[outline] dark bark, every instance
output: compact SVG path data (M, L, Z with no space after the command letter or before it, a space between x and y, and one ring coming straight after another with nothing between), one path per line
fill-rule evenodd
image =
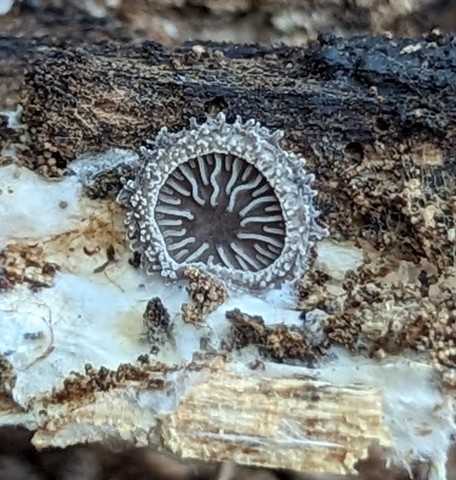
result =
M239 114L244 119L253 118L272 129L281 128L285 133L284 146L305 155L309 170L314 171L324 221L329 225L333 238L366 239L377 247L397 250L405 259L416 260L423 257L444 268L455 263L455 244L452 238L456 211L456 152L455 137L456 115L456 42L454 38L435 34L419 40L406 40L371 37L340 39L327 35L305 48L247 46L228 44L186 44L169 51L154 43L144 43L138 46L107 44L69 49L49 48L36 55L27 70L24 115L32 140L32 155L26 160L28 165L50 175L61 175L69 162L82 153L103 151L111 147L137 148L164 126L177 130L187 126L191 117L202 119L223 110L230 119Z

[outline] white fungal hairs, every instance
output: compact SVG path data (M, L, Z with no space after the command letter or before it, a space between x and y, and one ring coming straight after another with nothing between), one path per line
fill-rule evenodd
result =
M154 149L143 148L141 152L144 164L136 179L127 183L119 196L119 201L127 207L126 225L131 248L140 254L142 264L148 273L160 270L163 276L175 279L190 265L232 284L249 288L264 288L284 280L298 280L307 268L309 247L326 233L316 224L317 210L313 203L314 192L310 186L314 178L304 170L305 160L280 148L281 131L271 132L252 119L244 123L238 116L233 124L227 123L224 113L200 125L193 119L188 130L171 133L164 127L156 137Z

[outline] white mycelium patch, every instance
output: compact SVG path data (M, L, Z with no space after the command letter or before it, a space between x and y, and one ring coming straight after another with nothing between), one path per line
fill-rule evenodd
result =
M90 185L100 169L111 169L121 164L134 164L136 156L131 152L114 150L101 155L82 158L71 167L77 175L69 175L58 181L49 181L23 167L13 164L0 168L0 250L16 244L18 255L37 245L42 249L41 258L59 267L51 287L35 290L20 282L10 290L0 292L0 353L12 364L17 378L12 392L14 400L23 408L28 408L35 398L60 387L71 371L82 372L85 364L115 369L122 363L135 363L137 357L150 352L150 344L141 340L144 312L148 301L155 296L159 297L168 311L174 328L173 339L161 347L152 359L169 364L187 363L200 349L201 337L208 337L211 348L219 348L220 340L230 331L225 312L237 308L250 315L262 315L266 324L300 325L299 312L289 305L287 309L282 304L293 302L285 290L284 297L265 301L245 292L233 293L224 305L207 317L205 325L200 328L184 323L181 317L182 304L190 302L184 282L177 282L170 287L160 275L149 276L129 265L130 252L124 245L122 228L123 210L114 202L103 200L91 200L83 196L83 185ZM116 260L99 270L106 261L106 245L114 245ZM0 425L6 421L0 409ZM267 293L280 297L280 290Z
M282 149L279 144L284 133L270 131L253 120L243 123L239 117L230 125L222 113L216 117L199 126L193 119L188 130L170 134L165 127L159 132L153 149L142 149L144 164L136 179L127 183L118 198L128 209L126 221L131 248L141 254L142 263L149 273L160 270L163 276L176 279L187 266L194 266L236 285L262 288L285 279L297 280L307 268L309 247L325 233L315 222L318 212L313 203L314 192L311 187L314 176L305 172L303 159Z
M299 313L294 305L284 308L283 304L292 302L288 288L267 292L264 301L251 292L231 292L228 300L208 317L201 327L183 323L181 316L182 304L190 301L183 281L170 285L158 274L147 277L129 264L130 252L124 247L122 227L123 211L110 200L90 200L84 197L81 182L90 184L99 170L137 161L134 153L112 151L72 166L77 175L50 182L16 164L0 167L0 251L9 246L17 247L19 255L39 245L44 260L60 267L50 288L32 289L21 283L0 294L0 353L12 366L16 377L11 394L18 408L0 407L0 424L26 425L38 431L33 440L41 448L100 440L109 435L146 445L158 413L169 412L189 386L178 376L165 378L176 391L171 397L165 392L130 382L116 389L97 392L93 401L80 401L77 396L68 402L51 405L43 402L54 388L60 389L71 372L84 373L84 364L115 369L122 363L134 364L137 357L150 352L150 346L141 340L142 316L149 300L158 295L169 312L174 329L172 338L150 361L184 366L201 348L201 337L209 337L211 349L218 352L220 342L231 328L224 312L238 308L248 315L261 315L268 325L280 324L302 326ZM420 457L429 460L433 466L431 479L446 478L445 468L446 454L454 428L453 398L441 390L432 367L421 357L411 361L406 355L388 356L381 362L351 355L336 349L315 368L266 362L264 374L288 377L296 375L302 378L312 377L337 386L360 384L381 390L384 400L383 414L394 438L393 460L405 461ZM342 244L327 240L319 244L316 255L319 267L334 279L343 278L347 271L356 269L363 261L363 252L348 243ZM232 368L252 374L250 367L259 357L256 349L248 348L232 356ZM306 314L305 325L316 338L319 334L319 319L324 313L316 310ZM292 439L304 445L320 435L319 424L307 436ZM106 246L114 244L116 259L101 269L106 261ZM351 458L341 460L347 465ZM247 142L243 131L242 141Z

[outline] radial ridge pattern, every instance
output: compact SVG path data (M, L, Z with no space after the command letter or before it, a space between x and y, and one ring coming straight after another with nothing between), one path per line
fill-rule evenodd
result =
M221 114L201 125L191 121L190 129L175 133L162 129L155 140L153 149L142 149L144 166L135 180L128 182L118 198L128 208L126 221L131 248L141 254L141 262L149 273L158 270L165 276L176 279L189 265L218 276L229 283L250 288L263 288L284 279L297 280L306 269L308 252L311 244L326 233L315 222L318 213L313 204L314 191L309 187L314 178L305 172L303 159L280 148L281 132L271 132L253 120L243 123L239 117L234 123L226 123L225 115Z
M221 265L229 269L249 271L258 271L272 264L279 256L284 246L285 228L284 220L279 202L272 188L261 173L253 166L236 156L229 154L211 153L188 161L175 169L169 176L160 190L155 211L155 219L166 243L169 254L177 262L198 262Z

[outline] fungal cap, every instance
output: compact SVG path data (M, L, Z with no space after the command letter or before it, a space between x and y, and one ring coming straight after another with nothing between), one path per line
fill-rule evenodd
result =
M192 118L189 128L172 134L164 127L157 135L153 147L144 147L140 150L144 165L135 179L127 183L119 196L119 201L127 207L126 224L131 249L140 254L143 267L150 273L160 270L162 275L173 279L181 276L187 267L195 267L233 285L255 289L276 285L284 280L298 280L308 267L310 247L327 232L316 224L318 211L313 202L316 193L311 186L314 176L306 172L304 159L279 147L282 131L271 131L252 119L243 122L239 116L230 124L224 114L220 114L200 125ZM234 211L240 218L235 240L220 241L211 251L206 245L201 254L197 254L205 243L207 231L216 236L217 232L210 228L211 222L218 223L218 232L228 228L230 224L210 215L210 209L223 204L226 211ZM277 206L271 201L268 214L252 198L262 192L268 199L275 197ZM240 242L240 238L261 238L256 243ZM176 232L175 226L184 227L180 237ZM256 212L243 217L241 213L249 210ZM266 206L269 200L262 200Z

